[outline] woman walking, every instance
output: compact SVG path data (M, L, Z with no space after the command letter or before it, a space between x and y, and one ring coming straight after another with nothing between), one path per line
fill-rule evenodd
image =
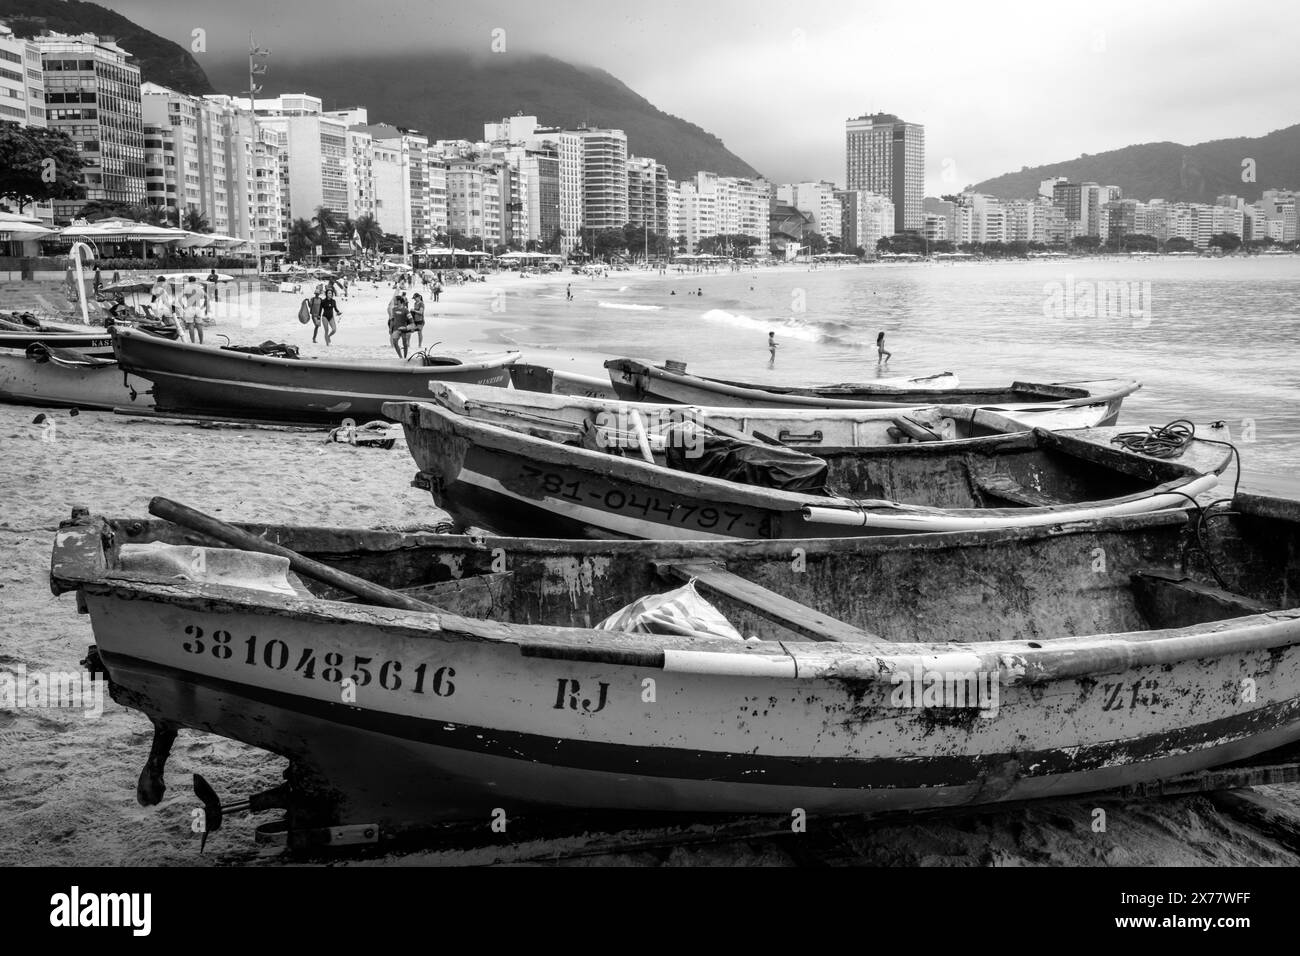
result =
M320 319L324 330L326 346L330 345L332 336L336 333L337 326L336 317L341 315L333 289L327 289L323 300L320 306Z

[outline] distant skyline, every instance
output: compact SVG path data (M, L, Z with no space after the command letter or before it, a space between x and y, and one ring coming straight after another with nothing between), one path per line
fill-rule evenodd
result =
M218 4L181 0L102 0L103 5L188 48L194 28L207 30L207 52L193 54L204 68L244 55L250 28L273 53L266 93L288 92L275 84L275 54L291 58L447 48L490 53L495 30L504 30L503 62L515 54L544 54L605 69L661 109L707 129L772 181L844 180L844 123L849 117L882 110L926 126L926 194L935 195L1027 166L1058 162L1139 143L1172 141L1190 145L1212 139L1257 136L1300 122L1294 74L1300 34L1300 4L1285 0L1229 5L1202 0L1144 3L1097 0L1084 10L1048 8L1030 0L985 5L960 2L894 3L813 0L796 6L764 0L661 0L657 3L476 0L474 5L405 0L348 5L319 0L226 0Z

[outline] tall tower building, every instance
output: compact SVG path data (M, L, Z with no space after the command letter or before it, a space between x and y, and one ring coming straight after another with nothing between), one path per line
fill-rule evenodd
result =
M923 229L924 223L924 126L905 122L893 114L879 113L849 119L846 123L846 189L851 190L868 190L889 199L895 207L895 232Z
M55 223L68 224L89 199L128 204L144 203L146 195L140 68L129 61L132 55L111 41L88 34L73 36L52 33L33 40L41 55L44 76L47 126L63 130L75 143L85 164L81 173L86 192L85 200L66 200L54 202Z

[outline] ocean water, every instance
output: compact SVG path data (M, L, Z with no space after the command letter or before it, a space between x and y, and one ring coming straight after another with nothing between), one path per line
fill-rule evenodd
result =
M686 361L692 372L761 384L794 384L865 381L878 377L956 372L964 384L998 385L1017 379L1043 382L1132 377L1144 386L1126 400L1120 424L1161 424L1183 417L1199 424L1224 420L1243 457L1243 488L1300 497L1300 256L1230 259L1108 258L977 263L877 265L691 274L652 280L573 280L574 302L566 301L562 289L551 289L510 316L512 322L529 315L508 336L523 347L589 356L581 371L599 373L593 354ZM877 367L875 339L882 330L892 357L886 368ZM780 347L774 364L768 363L767 332L774 331Z

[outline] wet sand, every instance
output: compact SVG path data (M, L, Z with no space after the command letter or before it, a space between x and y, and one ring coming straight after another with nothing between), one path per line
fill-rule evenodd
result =
M7 506L0 518L0 669L76 671L93 639L88 618L77 614L73 594L55 598L48 589L48 568L54 531L78 504L107 515L144 516L151 496L164 495L230 520L364 527L429 528L442 518L426 493L408 486L415 469L401 439L391 451L323 442L318 431L201 426L91 412L47 411L55 428L31 424L40 409L0 404ZM285 762L224 738L182 731L167 766L168 793L159 806L145 809L135 802L135 784L152 736L148 720L107 700L98 720L72 710L0 710L0 865L164 865L282 862L274 852L254 850L252 826L275 816L232 817L200 857L190 815L199 806L190 789L190 774L202 773L227 801L277 785ZM578 861L590 865L793 865L825 856L877 865L1297 865L1300 857L1197 797L1147 801L1074 801L899 824L837 826L833 843L814 819L807 837L755 838L723 845L598 855ZM443 346L492 350L511 315L491 312L492 284L451 290L431 313L426 340L443 339ZM331 357L384 358L386 289L364 289L348 301ZM247 329L234 322L213 328L240 343L274 338L302 344L304 356L327 353L294 318L300 296L266 295L259 326ZM575 839L508 851L410 852L357 861L357 865L491 862L501 856L531 861L578 845ZM1272 794L1300 809L1296 788L1264 788ZM1106 831L1094 831L1094 808L1106 810ZM514 279L506 290L543 281ZM601 282L627 282L626 273Z

